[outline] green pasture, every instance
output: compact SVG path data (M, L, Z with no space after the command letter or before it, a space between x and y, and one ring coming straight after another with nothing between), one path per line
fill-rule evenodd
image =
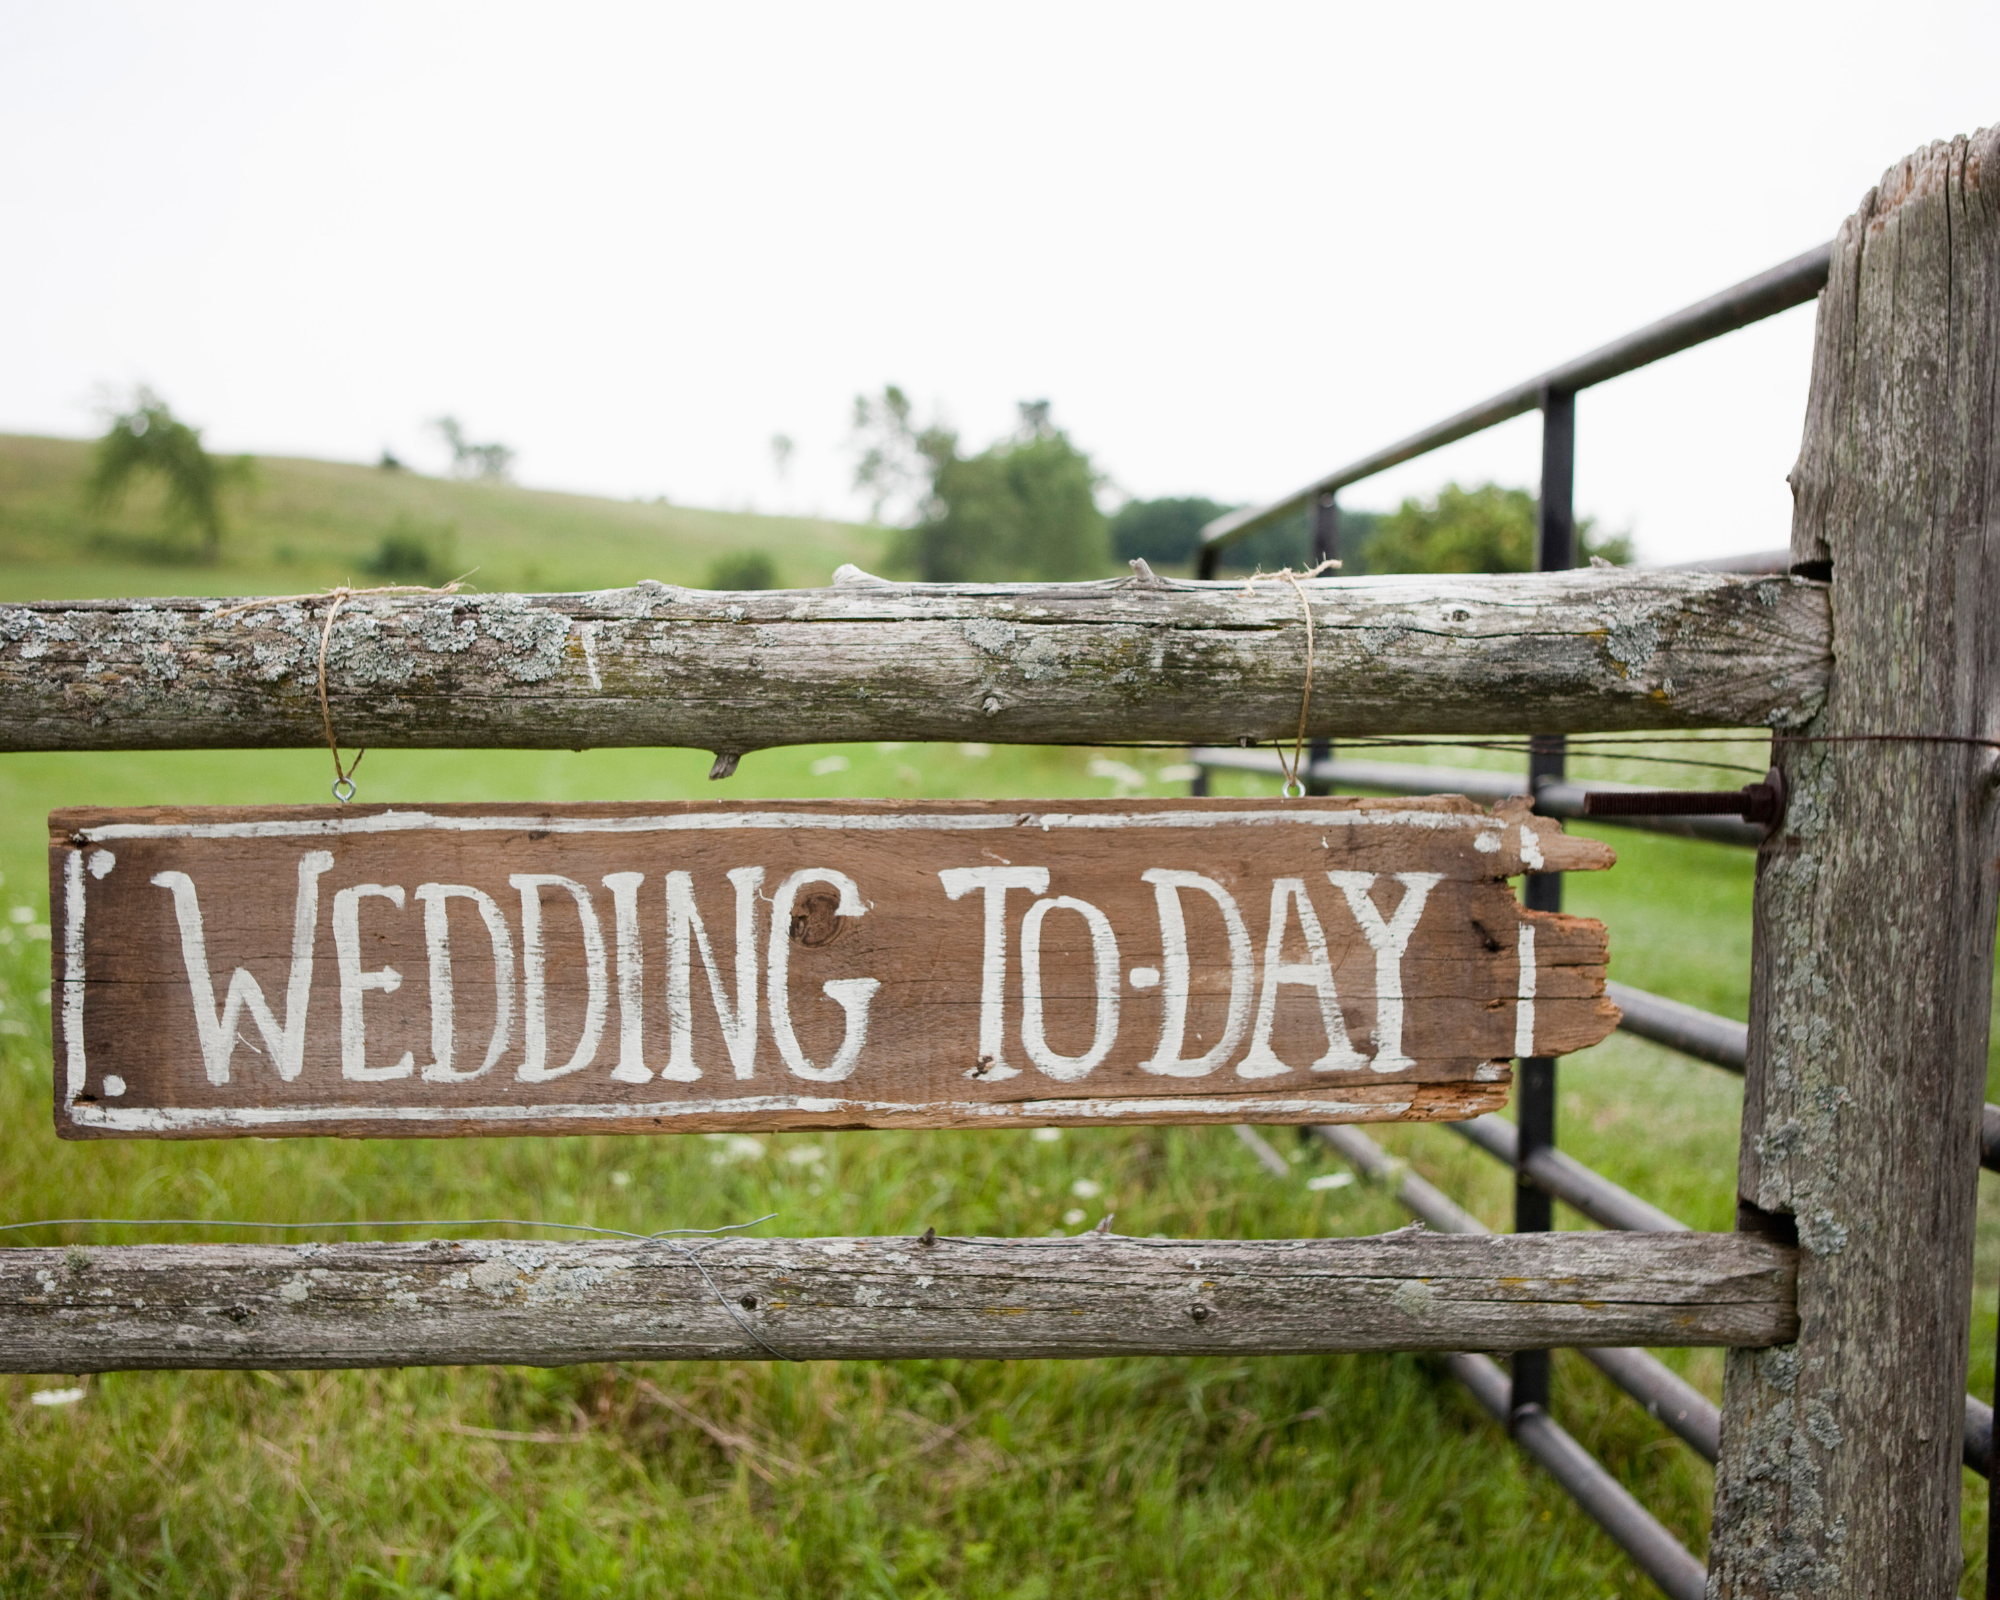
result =
M974 1596L1650 1596L1625 1558L1426 1358L1344 1356L1263 1360L740 1364L0 1378L0 1593L39 1596ZM1198 1237L1370 1233L1406 1221L1387 1197L1287 1130L1266 1130L1294 1170L1274 1179L1226 1129L550 1139L59 1143L51 1130L44 815L65 804L321 802L331 775L324 752L0 756L0 1222L62 1216L341 1221L509 1216L638 1230L718 1226L770 1215L766 1233L1074 1233L1115 1212L1117 1232ZM868 745L761 752L712 785L705 752L371 753L358 776L366 801L822 796L1063 796L1179 793L1178 752ZM494 489L308 463L265 463L267 494L281 475L511 507L488 526L464 510L460 540L495 586L696 578L731 537L770 550L788 582L821 582L836 560L868 560L870 530L730 518ZM1739 1087L1728 1075L1619 1036L1563 1064L1560 1128L1565 1147L1699 1228L1731 1227ZM1752 858L1740 851L1608 829L1620 864L1568 880L1569 906L1611 924L1614 976L1741 1017L1747 996ZM339 578L392 512L348 533L341 499L281 523L245 522L222 568L101 565L89 553L15 543L31 519L0 479L0 594L304 589ZM1712 1472L1575 1356L1558 1357L1555 1414L1681 1537L1704 1547ZM1496 1227L1508 1222L1509 1176L1446 1130L1378 1129L1382 1141ZM1991 1389L1999 1212L1983 1219L1973 1386ZM260 1238L244 1230L67 1228L0 1235L13 1244ZM1984 1481L1966 1477L1967 1595L1983 1586ZM1662 1353L1709 1394L1719 1394L1719 1352ZM1626 765L1605 772L1705 784L1700 773ZM35 1394L75 1387L79 1401L37 1405ZM1231 777L1229 791L1273 793L1273 784ZM31 452L0 447L0 474Z
M360 465L287 458L258 458L250 490L225 496L229 519L219 564L196 561L191 538L179 549L161 522L158 496L141 489L114 515L88 513L82 490L90 446L80 441L0 435L0 599L160 594L287 593L372 581L365 566L391 534L417 538L475 587L491 591L605 588L649 577L676 584L699 585L719 556L757 549L771 556L781 586L820 585L838 564L880 565L886 532L835 521L692 509L658 502L620 501L492 483L462 482Z

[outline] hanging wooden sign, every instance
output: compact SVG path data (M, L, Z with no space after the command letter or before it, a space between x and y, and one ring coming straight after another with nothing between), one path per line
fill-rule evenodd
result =
M1602 996L1608 942L1599 922L1521 910L1505 879L1522 871L1604 868L1612 853L1518 807L1490 815L1457 797L1396 800L776 803L59 811L51 817L57 1128L69 1137L373 1136L1254 1121L1267 1123L1463 1119L1504 1103L1510 1057L1569 1052L1603 1039L1619 1014Z

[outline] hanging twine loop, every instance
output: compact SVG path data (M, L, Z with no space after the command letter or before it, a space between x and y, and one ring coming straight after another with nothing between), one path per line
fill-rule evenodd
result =
M364 748L358 750L351 765L344 766L331 715L327 677L327 661L334 622L342 605L351 597L352 591L342 588L335 590L322 627L318 656L317 690L324 731L336 774L331 790L338 803L345 805L351 801L357 790L351 776L367 753Z
M1276 751L1284 777L1280 793L1287 799L1302 798L1307 792L1302 776L1304 752L1315 669L1314 621L1309 600L1301 580L1316 578L1342 563L1329 558L1301 574L1288 566L1273 574L1254 573L1246 584L1246 594L1254 593L1254 584L1260 577L1290 582L1298 599L1305 624L1306 658L1299 720L1291 761L1287 763L1281 744Z
M462 577L442 586L392 585L358 588L344 585L320 592L262 599L229 607L212 614L216 619L247 611L297 603L330 602L321 628L317 659L317 695L323 731L336 774L330 789L338 804L349 804L357 793L353 777L366 753L365 747L358 750L351 762L344 762L331 712L327 670L333 626L342 606L355 597L394 594L454 595L465 587Z

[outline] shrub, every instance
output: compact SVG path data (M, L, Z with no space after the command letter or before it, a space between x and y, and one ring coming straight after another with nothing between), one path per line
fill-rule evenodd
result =
M759 550L746 550L729 553L717 559L710 567L706 587L712 590L767 590L779 587L779 577L774 561L766 552Z
M392 583L441 585L454 576L455 527L449 524L425 524L400 515L381 539L373 555L362 564L365 574Z

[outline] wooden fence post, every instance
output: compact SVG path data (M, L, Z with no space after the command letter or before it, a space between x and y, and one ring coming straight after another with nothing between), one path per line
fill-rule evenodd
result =
M1760 862L1749 1062L1739 1170L1740 1227L1796 1235L1802 1247L1797 1344L1729 1356L1711 1563L1711 1596L1949 1596L1959 1577L1960 1444L1996 889L1995 752L1962 744L1864 741L1781 745L1790 813ZM1819 734L2000 734L2000 130L1924 149L1890 170L1841 229L1819 314L1812 387L1795 487L1794 559L1806 573L1831 577L1835 660L1826 707L1807 732Z

